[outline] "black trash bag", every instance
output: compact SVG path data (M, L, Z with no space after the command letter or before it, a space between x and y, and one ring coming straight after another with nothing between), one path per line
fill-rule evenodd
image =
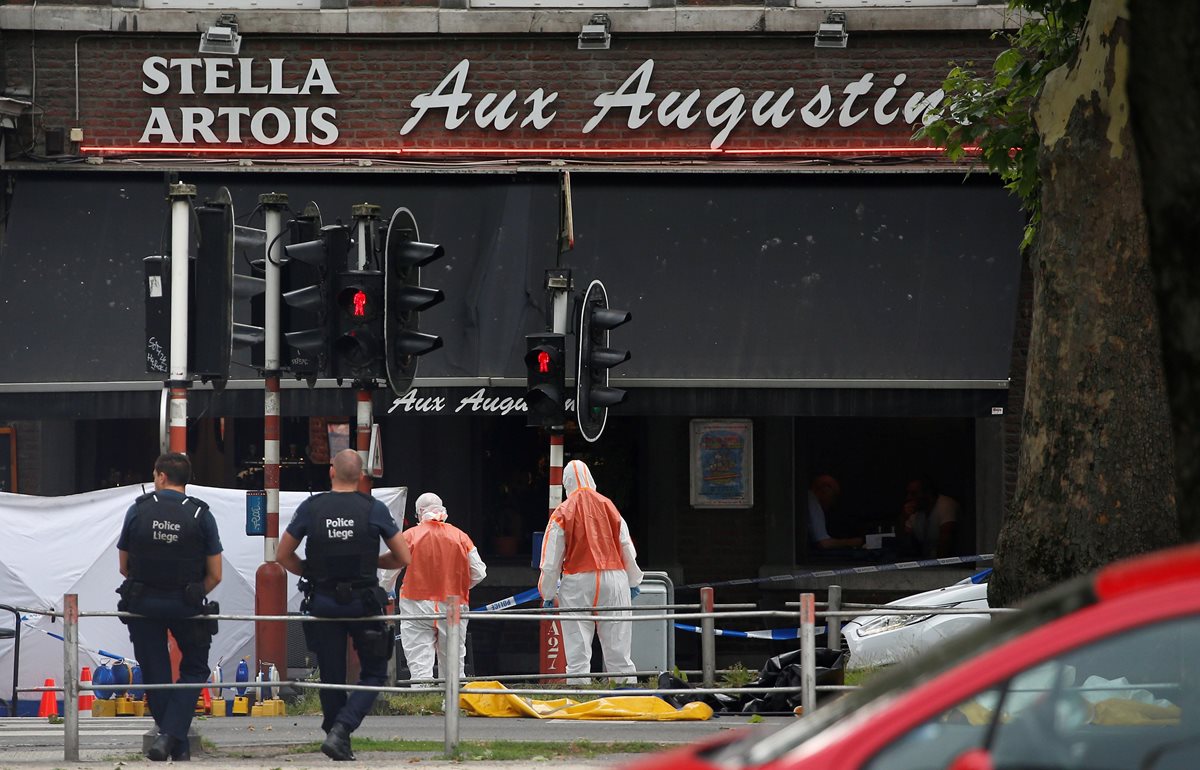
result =
M779 687L800 687L802 682L801 665L801 650L795 650L769 659L761 670L758 680L747 685L756 688ZM839 650L831 650L827 648L816 648L815 653L816 685L844 685L845 655ZM742 707L742 713L790 713L801 704L801 692L766 693L747 700ZM838 692L817 692L817 705L838 695Z
M700 701L707 704L713 709L714 713L735 713L739 710L741 698L724 694L693 695L685 694L665 694L660 697L677 709L681 708L688 703ZM672 675L668 672L661 672L657 679L657 687L661 689L693 689L689 683Z

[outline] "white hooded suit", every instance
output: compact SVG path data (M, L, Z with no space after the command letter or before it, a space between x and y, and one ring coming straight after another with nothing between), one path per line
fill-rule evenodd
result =
M611 501L597 492L590 471L583 462L574 459L563 470L563 486L568 498L552 513L543 542L539 590L544 600L558 598L558 607L579 608L602 606L631 607L631 587L639 586L644 576L636 561L636 552L626 524ZM631 659L632 622L595 620L600 615L564 614L561 625L569 682L573 684L587 683L588 679L579 677L590 673L592 634L598 634L603 654L605 671L612 673L632 673L635 669ZM604 612L603 617L630 617L629 611ZM615 681L632 682L633 677L614 677ZM589 619L573 621L571 617L585 617Z

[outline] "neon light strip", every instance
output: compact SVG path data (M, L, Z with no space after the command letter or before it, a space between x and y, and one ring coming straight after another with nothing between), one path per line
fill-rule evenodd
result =
M765 157L806 156L902 156L943 154L943 148L924 146L746 148L576 148L477 148L465 147L339 148L317 147L309 148L207 147L83 146L79 149L86 154L189 155L253 156L258 157L285 156L371 157L466 156L508 157L517 156L598 156L621 157L748 156ZM978 154L979 147L964 147L967 154Z

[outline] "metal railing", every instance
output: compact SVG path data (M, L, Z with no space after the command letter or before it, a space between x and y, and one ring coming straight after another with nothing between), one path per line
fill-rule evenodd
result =
M607 606L583 608L546 608L536 612L507 610L484 612L463 612L457 597L448 597L444 613L379 615L357 618L325 618L306 615L259 615L215 614L204 618L242 622L394 622L406 620L445 620L447 659L438 662L444 669L440 678L400 680L408 684L439 683L444 694L444 751L452 755L459 744L459 700L462 682L472 679L500 680L562 679L568 674L526 674L497 677L463 677L459 669L460 621L563 621L579 613L606 623L605 612L630 613L606 622L701 621L702 688L650 688L638 692L645 695L685 695L787 693L799 691L802 712L808 715L816 706L817 692L856 689L846 685L816 685L816 624L818 617L826 619L827 647L840 649L840 619L873 615L950 614L996 614L1013 610L921 607L896 608L884 605L842 604L840 587L831 585L825 610L818 611L814 593L800 593L800 601L784 603L799 611L747 609L753 604L715 605L712 587L702 588L699 605L676 604L657 606ZM715 623L717 619L789 619L798 622L801 657L801 682L799 686L768 687L715 687ZM64 695L64 760L79 760L79 694L88 692L131 689L130 683L99 685L79 682L79 620L88 617L138 618L147 616L115 611L79 611L77 594L66 594L62 611L28 610L40 614L62 617L64 628L64 686L17 688L14 674L14 702L17 692L61 691ZM137 684L136 690L227 688L264 689L331 689L385 693L413 693L413 688L394 685L331 684L299 680L276 680L260 682L228 682ZM600 689L573 687L537 687L530 689L470 688L473 695L630 695L630 689ZM661 672L600 672L568 675L572 678L620 677ZM0 606L15 613L25 610Z

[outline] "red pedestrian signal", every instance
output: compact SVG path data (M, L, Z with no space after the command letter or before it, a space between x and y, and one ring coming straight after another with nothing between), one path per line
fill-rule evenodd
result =
M527 391L525 397L527 412L527 425L531 427L556 427L564 425L566 392L565 383L565 335L553 333L527 335L527 353L525 359L527 371Z

